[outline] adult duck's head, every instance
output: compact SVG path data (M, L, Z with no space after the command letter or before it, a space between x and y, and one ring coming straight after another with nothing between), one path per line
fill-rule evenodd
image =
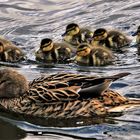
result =
M46 38L42 40L40 45L40 49L44 52L48 52L52 50L54 46L53 41L51 39L47 38Z
M12 69L0 69L0 99L1 97L4 98L12 98L21 96L26 93L27 90L28 92L28 83L26 79L23 75L20 74L16 71Z

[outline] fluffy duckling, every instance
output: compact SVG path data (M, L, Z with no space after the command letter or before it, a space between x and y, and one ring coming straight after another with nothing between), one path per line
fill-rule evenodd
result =
M107 48L103 47L98 47L100 46L96 47L96 46L93 47L86 43L82 43L84 44L81 44L78 46L76 55L75 59L77 64L87 66L101 66L109 64L111 64L113 60L113 56L114 57L111 51Z
M127 38L129 37L127 37L122 33L118 31L114 30L108 31L107 30L103 28L100 28L94 31L93 40L92 39L91 43L94 47L94 45L99 45L107 47L114 50L118 50L125 46L130 44L130 39Z
M140 27L139 25L137 31L131 36L136 36L136 40L137 50L138 55L140 55Z
M136 36L136 43L139 44L140 44L140 27L139 25L137 31L132 35L135 36Z
M13 43L1 37L0 38L0 61L9 62L17 62L21 60L25 59L25 56L21 49L16 47Z
M42 40L40 46L39 50L35 53L36 59L36 60L48 63L57 62L63 62L71 57L71 53L73 53L73 51L71 47L67 44L63 43L52 43L54 42L50 39L48 38L46 38Z
M110 115L111 112L116 111L116 108L122 111L123 107L129 106L132 107L132 105L140 104L140 101L131 100L121 95L117 92L110 89L109 88L112 82L116 80L125 76L129 75L131 73L120 73L112 76L104 77L98 77L90 75L90 76L80 74L68 73L62 73L54 74L37 78L28 84L25 78L15 70L7 69L0 69L0 105L5 109L14 112L27 115L39 117L56 118L63 118L86 117L92 117L106 115Z
M80 28L77 24L74 23L70 23L72 24L67 25L65 33L62 35L64 40L65 41L71 44L71 45L75 45L75 46L79 45L79 44L84 42L89 43L91 39L93 36L93 32L88 29L84 28Z

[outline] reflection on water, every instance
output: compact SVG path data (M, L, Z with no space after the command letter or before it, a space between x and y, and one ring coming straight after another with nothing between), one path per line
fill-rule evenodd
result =
M46 73L48 74L62 71L88 74L109 75L120 72L131 72L131 75L119 80L112 85L112 88L120 91L125 96L133 98L140 98L139 94L140 82L140 64L139 57L137 54L137 49L135 45L126 49L125 53L119 52L116 55L116 60L113 65L102 67L88 67L78 66L74 64L58 64L46 65L35 62L34 52L38 47L41 39L45 37L51 38L55 41L61 41L61 35L64 31L67 24L73 22L78 23L81 27L86 26L93 30L99 27L116 28L122 30L131 36L131 35L137 28L139 24L140 2L139 0L129 0L125 1L119 0L73 0L58 0L60 1L52 0L24 0L26 1L18 0L0 0L0 34L3 35L15 43L24 50L28 58L28 62L24 62L16 64L12 64L0 62L0 66L14 67L28 78L28 80L32 80L42 74ZM34 138L41 139L78 139L76 137L104 139L129 139L138 139L140 127L139 128L140 118L139 120L140 110L139 109L128 112L124 115L113 118L119 121L105 118L100 118L84 120L83 119L77 120L40 120L36 118L25 118L25 117L12 114L11 117L8 113L1 111L0 114L0 139L7 139L7 132L9 132L8 138L15 139L19 139L23 138L28 139ZM45 132L43 136L32 135L31 133L26 134L25 132L30 130L30 132L41 131ZM49 134L54 132L62 135ZM46 135L46 131L50 133Z
M15 126L10 123L9 123L6 121L4 121L0 119L0 139L4 140L5 139L18 139L25 138L27 134L26 133L24 130L20 129L19 128Z

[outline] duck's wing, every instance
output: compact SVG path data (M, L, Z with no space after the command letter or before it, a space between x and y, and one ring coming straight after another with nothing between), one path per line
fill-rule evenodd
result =
M130 73L121 73L116 75L102 78L83 76L84 75L70 74L56 74L46 77L34 80L30 85L30 88L28 93L28 97L36 102L47 104L50 103L62 102L74 100L78 100L90 98L95 98L101 95L101 93L107 89L113 81L125 76L129 74Z

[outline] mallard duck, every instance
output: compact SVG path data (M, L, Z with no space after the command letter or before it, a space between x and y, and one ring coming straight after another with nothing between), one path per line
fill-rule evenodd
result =
M0 61L9 62L17 62L24 59L25 57L25 56L21 49L17 47L11 42L10 41L5 39L6 38L0 37Z
M75 60L77 64L87 66L101 66L109 64L113 64L112 63L114 57L111 51L107 48L98 46L94 46L94 47L86 43L82 43L84 44L81 44L78 46L76 55Z
M36 56L36 60L49 63L54 62L63 62L71 57L71 56L74 51L68 44L64 43L53 43L53 41L51 40L52 39L46 38L42 40L40 46L39 50L35 53Z
M140 44L140 27L139 25L137 31L132 35L135 36L136 36L136 43L139 44Z
M125 46L130 44L130 39L124 34L118 31L114 30L107 31L107 30L103 28L98 28L100 29L96 29L94 32L93 38L91 42L92 45L99 45L107 47L114 50L118 50Z
M84 42L89 43L91 39L93 36L93 32L86 28L80 28L78 24L72 23L67 25L65 33L62 35L64 40L65 41L71 44L71 45L75 45L75 46L79 45L79 44Z
M116 107L120 107L123 105L140 104L140 101L131 100L121 95L117 92L110 89L109 88L112 82L116 80L125 76L129 75L131 73L121 73L111 76L105 77L101 77L70 73L59 73L41 77L33 80L32 82L28 83L25 77L16 71L12 69L0 69L0 103L1 107L7 110L18 113L33 116L45 118L66 118L83 117L87 117L102 116L107 115L116 110L112 109Z

